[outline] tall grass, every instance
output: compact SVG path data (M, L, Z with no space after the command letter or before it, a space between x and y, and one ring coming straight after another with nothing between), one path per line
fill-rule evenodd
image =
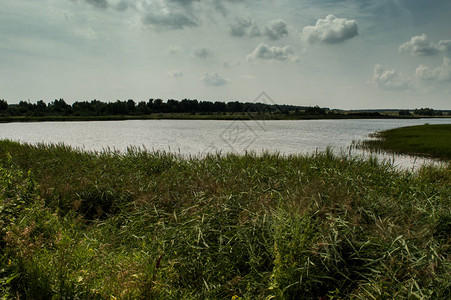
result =
M415 173L396 170L389 164L372 159L361 159L334 155L329 151L310 156L269 154L224 155L184 158L171 154L132 148L122 155L111 151L86 152L61 145L45 144L31 145L1 140L0 145L0 236L0 283L4 298L57 299L67 298L104 299L351 299L424 298L445 299L451 297L450 233L451 229L451 166L425 167Z
M439 158L443 160L451 160L451 124L437 124L433 125L425 124L426 125L421 125L397 128L381 132L375 134L376 139L365 141L360 144L361 147L378 151L381 150L402 154L419 155L430 157Z

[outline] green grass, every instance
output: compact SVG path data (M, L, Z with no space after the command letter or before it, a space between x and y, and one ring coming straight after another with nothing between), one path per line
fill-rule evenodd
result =
M431 125L426 124L422 125L397 128L381 132L374 136L378 139L374 140L364 141L362 145L364 148L375 149L381 149L386 151L404 154L427 156L447 160L451 160L451 124Z
M0 294L5 299L310 299L450 299L451 293L451 165L440 167L423 167L415 173L400 171L375 159L360 159L333 155L330 151L310 156L283 156L276 154L219 155L185 158L162 152L149 152L134 148L123 154L111 152L85 152L62 145L39 144L35 146L0 140Z

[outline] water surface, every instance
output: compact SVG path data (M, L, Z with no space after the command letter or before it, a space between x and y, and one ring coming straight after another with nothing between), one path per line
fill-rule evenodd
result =
M394 119L366 120L311 120L289 121L256 121L182 120L138 120L116 121L64 122L8 123L0 124L0 139L9 139L31 143L62 143L87 150L102 150L108 148L124 151L130 146L144 147L149 150L160 150L178 153L182 155L199 155L218 152L225 153L232 152L243 153L247 151L259 152L263 151L278 152L282 154L303 154L322 151L331 146L335 152L347 151L352 142L368 138L369 134L379 131L398 127L423 124L442 124L451 123L451 119ZM399 164L409 166L413 164L414 159L399 156L389 158L396 160ZM357 155L360 151L353 150Z

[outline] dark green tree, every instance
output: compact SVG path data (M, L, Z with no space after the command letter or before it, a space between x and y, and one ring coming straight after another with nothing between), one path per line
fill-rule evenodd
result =
M6 111L8 109L8 105L7 101L3 100L5 99L0 99L0 111Z

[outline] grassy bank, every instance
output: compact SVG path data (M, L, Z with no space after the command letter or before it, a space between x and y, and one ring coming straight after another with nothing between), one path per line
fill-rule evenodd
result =
M375 135L377 139L363 142L363 147L370 149L381 149L387 151L404 154L419 155L433 157L451 161L451 124L431 125L423 125L398 128L381 132Z
M170 154L144 152L134 148L123 154L109 152L91 153L74 150L63 145L26 145L0 140L0 293L6 298L48 299L52 298L111 299L409 299L423 298L449 299L451 295L451 165L442 168L424 167L416 173L398 171L373 159L364 160L335 156L328 152L313 156L245 155L208 156L204 158L180 158Z

